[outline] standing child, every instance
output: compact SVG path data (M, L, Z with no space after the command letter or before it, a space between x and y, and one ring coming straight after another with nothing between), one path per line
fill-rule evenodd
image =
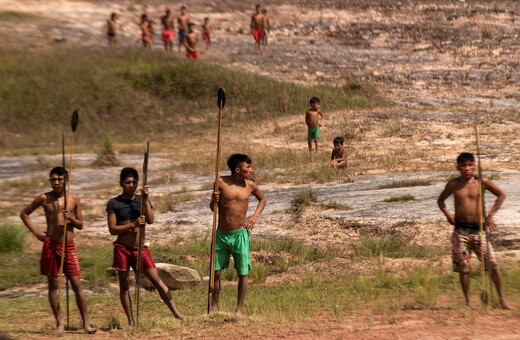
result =
M182 47L180 46L184 44L184 37L185 35L188 31L188 25L190 21L190 17L187 13L187 7L185 6L181 6L180 9L180 15L179 15L177 20L178 28L178 35L179 43L178 48L180 53Z
M76 302L83 321L83 327L87 333L93 333L97 330L89 325L86 298L80 282L80 268L74 242L74 228L83 229L82 207L78 195L67 193L67 207L64 206L64 189L68 174L67 170L62 167L55 167L50 172L50 182L52 190L36 197L19 215L25 225L43 244L40 269L42 275L46 275L48 279L48 297L56 322L56 332L63 332L65 328L60 308L58 292L59 288L59 273L61 262L62 247L64 232L64 225L67 220L67 240L63 271L70 283L76 297ZM44 210L47 224L46 232L39 230L33 223L29 215L41 206Z
M267 9L263 9L262 12L265 22L264 34L262 38L262 45L265 47L269 46L268 45L268 37L269 31L271 28L270 24L270 20L267 14Z
M252 178L252 161L246 154L234 154L228 159L227 163L232 175L220 177L218 181L218 192L213 193L210 207L213 212L214 202L218 202L218 226L216 236L216 252L215 265L214 292L212 296L211 311L219 311L220 278L221 270L228 267L231 253L233 255L235 268L239 277L237 305L235 311L236 316L243 316L243 306L248 287L248 273L251 269L250 254L250 234L266 204L266 199ZM250 194L254 196L259 202L255 212L250 217L246 218Z
M211 35L213 31L213 29L208 17L207 16L204 20L204 23L202 27L203 39L204 40L206 44L206 47L208 50L211 44Z
M153 36L153 22L148 18L147 14L143 14L142 13L140 21L136 24L141 28L141 38L143 45L144 48L151 49L151 47Z
M131 306L129 272L130 266L136 271L138 253L137 240L137 232L139 228L143 228L146 223L150 224L154 222L154 213L149 198L150 194L148 186L141 187L141 195L135 195L139 179L137 169L127 167L122 169L119 183L123 192L118 196L109 200L106 210L109 230L111 235L117 235L117 239L114 243L114 251L113 268L118 271L120 291L120 299L128 320L129 326L134 327L135 323ZM142 271L158 291L161 298L175 317L179 319L183 318L177 310L168 288L161 280L149 249L142 245ZM143 215L140 216L141 200L145 201Z
M480 261L483 251L485 260L485 270L492 270L492 278L497 290L501 307L505 309L511 309L504 298L502 276L495 259L494 251L490 241L488 250L485 234L479 234L479 225L480 213L479 209L480 191L478 178L475 174L476 165L474 155L470 153L461 153L457 159L457 169L460 173L460 177L450 180L440 195L437 202L440 209L445 215L448 221L454 228L451 240L452 244L452 250L453 270L458 273L467 306L471 308L469 293L469 278L471 251L475 252ZM482 193L487 190L497 197L485 220L491 231L495 228L493 217L507 196L501 189L488 178L481 178L483 188ZM453 194L454 195L455 213L451 213L446 207L445 200Z
M115 48L117 45L117 25L116 21L117 19L117 15L116 13L112 13L106 23L106 30L107 34L108 46L111 48Z
M260 54L260 46L264 33L266 25L265 18L261 11L262 7L259 3L255 6L256 12L251 17L251 25L250 23L251 30L251 34L253 35L255 42L255 46L257 54Z
M173 48L174 32L174 19L171 13L171 9L170 8L166 8L165 13L166 14L161 17L161 23L163 27L162 34L162 38L164 45L165 50L171 52Z
M195 24L194 23L190 23L189 22L188 27L189 32L188 33L184 35L184 45L186 49L186 54L188 59L193 60L199 60L200 58L198 50L198 46L199 40L198 36L194 29Z
M347 166L347 158L346 151L344 145L344 138L342 137L336 137L333 141L333 148L331 156L331 161L330 163L331 167L336 168L346 168Z
M310 110L306 111L305 117L305 121L308 128L308 133L307 137L309 153L312 154L312 142L314 141L315 145L316 153L318 152L318 143L320 136L320 128L322 125L323 114L320 109L320 100L313 96L310 100Z

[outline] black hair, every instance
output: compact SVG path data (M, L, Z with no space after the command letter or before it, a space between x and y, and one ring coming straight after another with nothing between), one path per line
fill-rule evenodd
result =
M64 167L60 166L57 166L59 167L54 167L50 172L49 177L52 177L53 174L55 174L59 176L64 176L64 177L66 180L68 176L68 172Z
M263 7L259 4L256 4L255 8L257 9Z
M147 19L148 18L147 14L142 14L141 17L141 19Z
M472 153L462 152L457 158L457 164L463 163L468 161L473 162L475 162L475 158L473 154Z
M136 180L140 179L139 178L138 172L135 168L131 167L126 167L122 169L120 175L120 182L122 182L126 180L128 178L132 177Z
M118 14L114 12L112 13L111 13L110 17L112 18L110 19L115 19L117 15Z
M183 5L183 6L180 7L181 10L183 10L187 9L187 7Z
M204 19L205 21L210 19L208 18L210 17L205 17Z
M335 137L333 141L333 144L338 144L338 143L343 145L344 143L344 138L342 137Z
M251 158L248 156L244 154L233 154L228 158L227 163L228 166L232 173L233 173L236 168L240 166L240 164L244 163L251 164L252 162Z
M320 99L316 97L312 97L310 100L310 102L309 102L311 105L315 103L320 103Z
M189 22L188 25L189 29L190 28L194 26L196 26L196 24L192 22Z
M263 13L267 13L267 9L263 9L262 12Z

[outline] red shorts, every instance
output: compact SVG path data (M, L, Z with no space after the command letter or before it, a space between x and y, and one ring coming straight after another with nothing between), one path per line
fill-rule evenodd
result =
M210 34L205 33L204 35L203 33L203 40L208 42L212 40L211 39Z
M138 248L125 245L121 243L114 242L114 250L113 269L123 271L128 271L131 266L136 271L136 266L138 254ZM148 247L144 246L142 250L142 269L146 269L157 268L153 260L150 252Z
M199 54L196 50L195 52L187 51L186 54L188 59L195 60L199 60L200 58Z
M162 33L162 39L164 43L169 42L173 42L174 38L174 30L172 29L164 29Z
M150 34L150 36L147 36L143 34L142 36L141 34L141 38L143 42L152 42L153 38Z
M253 30L253 34L255 41L259 41L263 38L264 34L264 29L262 28L254 28Z
M47 237L44 240L41 257L40 268L41 275L52 276L58 276L61 262L62 243L54 241ZM76 251L74 242L70 242L66 244L64 264L64 274L67 276L80 276L80 269Z

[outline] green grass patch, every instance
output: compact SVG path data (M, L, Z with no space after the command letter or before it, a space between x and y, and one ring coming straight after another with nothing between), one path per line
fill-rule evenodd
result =
M319 202L316 193L310 188L304 188L293 196L289 207L287 212L299 215L308 207L312 204Z
M7 223L0 225L0 254L9 253L17 253L21 252L24 248L25 242L25 238L27 231L25 227L20 224Z
M395 235L363 235L353 246L353 254L356 256L361 256L371 258L385 257L398 258L412 257L413 258L436 258L447 254L449 252L442 247L419 245L411 243L404 239L404 237Z
M405 195L401 196L394 196L383 200L383 202L391 202L404 201L408 201L415 200L415 197L412 195Z
M402 188L403 187L427 186L431 185L432 181L428 180L410 180L408 181L398 181L385 184L378 186L377 189Z
M40 18L39 16L32 14L20 12L12 11L0 11L0 21L13 21L11 22L29 21L34 20Z

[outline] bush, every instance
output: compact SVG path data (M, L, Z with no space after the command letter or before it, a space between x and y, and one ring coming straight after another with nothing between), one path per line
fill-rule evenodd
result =
M18 224L12 224L4 224L0 226L0 253L19 252L23 251L25 243L25 229L22 225Z

